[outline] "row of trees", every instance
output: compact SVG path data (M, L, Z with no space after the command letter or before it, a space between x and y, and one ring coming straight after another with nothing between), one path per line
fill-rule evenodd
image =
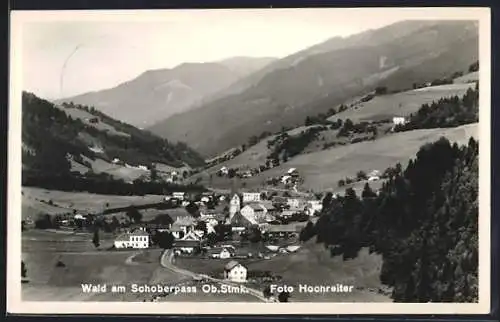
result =
M336 198L325 198L323 214L314 227L307 225L300 238L306 240L315 235L318 241L327 245L340 245L331 248L333 254L343 254L344 258L356 257L359 248L369 246L371 250L381 253L384 259L381 277L383 283L393 287L392 297L399 302L473 302L478 300L477 281L478 255L478 142L471 138L468 145L460 147L443 138L436 142L423 146L404 170L401 165L394 167L387 182L382 187L377 197L367 184L360 199L352 188L346 190L345 196Z
M317 126L306 129L297 135L289 135L285 132L281 133L277 139L272 142L270 142L267 144L273 148L271 153L269 154L268 159L273 160L277 160L281 159L283 162L287 162L289 158L293 157L303 152L304 149L313 141L318 137L320 132L327 128L321 126Z

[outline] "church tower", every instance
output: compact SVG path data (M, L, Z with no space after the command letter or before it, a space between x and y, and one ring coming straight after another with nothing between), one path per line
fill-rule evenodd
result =
M234 194L231 200L230 201L229 216L230 220L241 208L241 204L240 197L239 198L238 194Z

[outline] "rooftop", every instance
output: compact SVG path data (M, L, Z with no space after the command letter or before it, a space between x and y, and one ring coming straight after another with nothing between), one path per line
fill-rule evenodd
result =
M230 270L239 265L239 262L233 260L229 262L225 265L225 270Z

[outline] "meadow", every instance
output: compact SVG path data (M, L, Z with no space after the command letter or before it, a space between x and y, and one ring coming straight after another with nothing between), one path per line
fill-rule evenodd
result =
M365 121L378 121L388 119L392 121L392 117L401 116L408 116L412 113L416 112L423 104L429 104L442 98L456 95L460 97L464 95L468 89L476 86L472 83L456 83L454 84L442 85L422 88L393 94L380 95L376 96L368 102L358 103L352 107L329 118L330 121L351 119L355 123Z

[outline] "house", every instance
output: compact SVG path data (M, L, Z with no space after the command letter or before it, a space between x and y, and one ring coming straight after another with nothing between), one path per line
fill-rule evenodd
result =
M380 177L378 176L370 176L368 179L368 181L376 181L380 180Z
M172 197L176 198L182 201L185 199L185 192L174 192L172 195Z
M211 258L225 259L229 258L233 256L233 254L231 250L227 248L213 248L215 249L210 249L208 252L208 256Z
M293 216L293 215L297 213L297 210L283 210L280 215L281 217L285 217L289 218Z
M130 248L143 249L149 247L149 234L142 230L138 230L132 233L126 233L118 236L114 242L114 247L118 249L125 248Z
M301 225L291 224L287 224L289 225L270 225L268 231L267 231L270 237L281 237L288 238L297 237L301 230L303 226Z
M193 241L201 241L205 232L198 230L188 230L180 240L184 240L184 241L188 240Z
M311 200L307 201L305 209L308 214L308 215L312 216L322 211L323 206L321 201L317 200Z
M288 175L285 175L281 177L281 182L284 184L290 184L292 181L292 176Z
M251 222L254 224L258 224L259 221L265 221L267 210L265 207L257 203L252 203L248 204L240 210L240 213Z
M220 168L219 173L223 175L228 175L229 173L229 169L226 167L224 166Z
M172 248L174 252L174 254L178 255L181 254L192 254L197 251L201 249L201 243L200 241L190 240L179 240L174 242L174 244Z
M295 168L290 168L287 172L288 175L298 174L297 169Z
M241 200L238 194L234 194L234 195L230 201L229 215L230 219L238 212L240 211L241 207Z
M393 123L394 127L396 125L402 125L406 124L406 119L403 117L393 117Z
M194 218L191 216L178 216L172 225L171 224L170 231L171 231L173 236L177 239L179 239L183 238L186 233L193 227L194 223Z
M295 198L288 198L287 201L287 205L289 205L291 209L296 209L300 208L300 203L301 203L299 199Z
M262 201L261 200L261 196L259 192L244 192L242 195L243 203L256 202Z
M242 177L245 178L253 177L252 176L252 172L250 170L246 170L248 171L244 171L242 174Z
M235 214L234 214L229 223L230 223L234 231L240 231L246 229L244 228L249 228L255 225L259 225L256 219L251 217L252 216L246 217L240 212L240 211Z
M279 196L275 196L272 198L272 202L274 205L279 204L283 205L287 204L287 201L288 199L284 197Z
M206 196L203 196L200 201L204 203L206 203L210 202L210 198Z
M120 162L120 159L116 158L115 157L112 161L113 164L116 164Z
M99 122L99 119L96 117L94 117L86 120L89 120L87 121L94 124Z
M247 274L247 269L237 261L231 261L225 266L224 271L224 279L234 282L246 282Z

